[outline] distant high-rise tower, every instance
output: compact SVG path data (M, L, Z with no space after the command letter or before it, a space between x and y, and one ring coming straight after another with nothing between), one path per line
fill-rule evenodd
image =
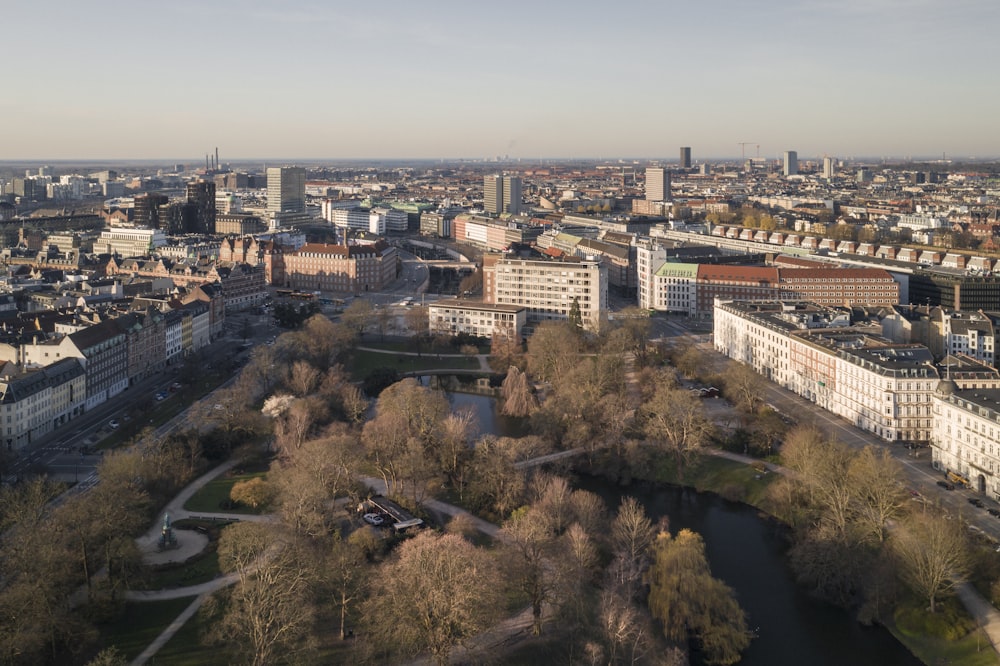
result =
M484 177L484 209L486 213L498 214L502 212L503 198L503 180L501 176L497 175L488 175Z
M680 168L685 169L691 168L691 147L680 147Z
M186 188L188 211L186 222L187 231L195 233L214 233L216 218L216 187L214 182L201 180L188 183Z
M300 214L305 212L305 169L301 167L268 167L267 172L267 211L270 217L284 213L296 213Z
M503 197L502 199L504 212L512 214L520 214L521 210L522 194L522 182L519 177L505 176L503 179Z
M823 164L823 177L827 179L832 179L834 174L834 162L833 158L829 157L824 157Z
M142 228L149 228L153 229L160 228L159 208L165 205L169 202L169 198L165 195L158 193L145 193L134 196L133 214L133 222L135 226Z
M484 210L488 213L499 215L504 213L519 214L521 210L522 194L522 182L519 177L494 175L484 176Z
M670 175L666 168L660 167L647 167L646 172L645 197L647 201L655 201L660 202L669 200L670 194Z
M797 175L798 173L797 151L786 151L784 154L784 176L790 176Z

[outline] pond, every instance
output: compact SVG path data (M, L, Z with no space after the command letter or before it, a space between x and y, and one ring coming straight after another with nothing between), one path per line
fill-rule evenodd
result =
M812 598L797 585L788 564L785 528L749 506L727 501L718 496L671 486L636 485L625 489L602 479L584 478L578 485L603 497L612 512L627 495L636 496L654 522L666 515L672 532L687 528L699 533L705 541L707 555L713 574L734 589L741 605L747 613L749 626L758 634L739 663L746 666L771 666L777 664L809 664L813 666L879 666L883 665L920 666L921 662L915 657L884 628L861 626L850 612ZM478 419L479 432L514 437L529 434L524 419L514 419L498 414L496 399L485 395L451 392L447 394L453 410L471 409Z
M485 395L455 392L450 392L446 394L454 412L465 409L471 410L475 417L478 425L476 436L489 433L502 437L522 437L530 433L525 419L510 417L499 413L496 399Z
M749 626L758 634L739 663L746 666L768 666L779 664L878 666L886 664L920 666L920 662L884 628L862 626L848 612L810 597L796 583L787 562L787 547L783 527L746 505L726 501L718 496L675 487L633 486L624 492L619 486L599 479L586 478L578 485L603 497L612 511L625 496L631 495L643 504L649 517L655 521L666 515L672 534L686 527L702 535L713 575L723 580L734 589L741 605L747 613Z

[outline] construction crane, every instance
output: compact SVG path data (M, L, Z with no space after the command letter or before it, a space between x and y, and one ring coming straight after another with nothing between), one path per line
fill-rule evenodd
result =
M737 142L741 147L741 159L745 162L745 145L756 145L756 157L759 158L759 145L754 142Z

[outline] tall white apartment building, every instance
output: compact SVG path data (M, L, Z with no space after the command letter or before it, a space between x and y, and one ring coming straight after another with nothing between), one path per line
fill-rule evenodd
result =
M664 248L655 242L639 242L636 247L637 298L639 307L647 309L654 309L657 301L654 274L658 267L666 261L666 252Z
M670 175L668 169L661 167L647 167L645 173L645 199L648 201L662 202L670 199Z
M533 259L487 255L484 259L484 302L523 306L527 307L527 325L531 326L546 320L564 320L568 318L574 302L578 303L583 327L588 330L597 331L607 308L608 277L606 269L598 259L567 256L560 260Z
M798 166L797 151L786 151L784 154L783 174L786 176L793 176L798 174Z
M522 197L522 182L520 178L514 176L486 175L484 179L484 209L487 213L498 215L506 213L517 214L521 213Z
M267 172L267 212L270 217L283 213L296 213L300 214L305 212L305 169L301 167L268 167Z

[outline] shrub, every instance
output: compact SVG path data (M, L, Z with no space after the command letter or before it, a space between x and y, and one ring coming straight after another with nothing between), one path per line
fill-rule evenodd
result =
M949 599L940 604L938 612L932 613L918 602L900 605L895 612L894 619L898 628L906 635L915 636L926 636L951 641L955 641L967 635L976 628L974 620L958 605L954 599Z

